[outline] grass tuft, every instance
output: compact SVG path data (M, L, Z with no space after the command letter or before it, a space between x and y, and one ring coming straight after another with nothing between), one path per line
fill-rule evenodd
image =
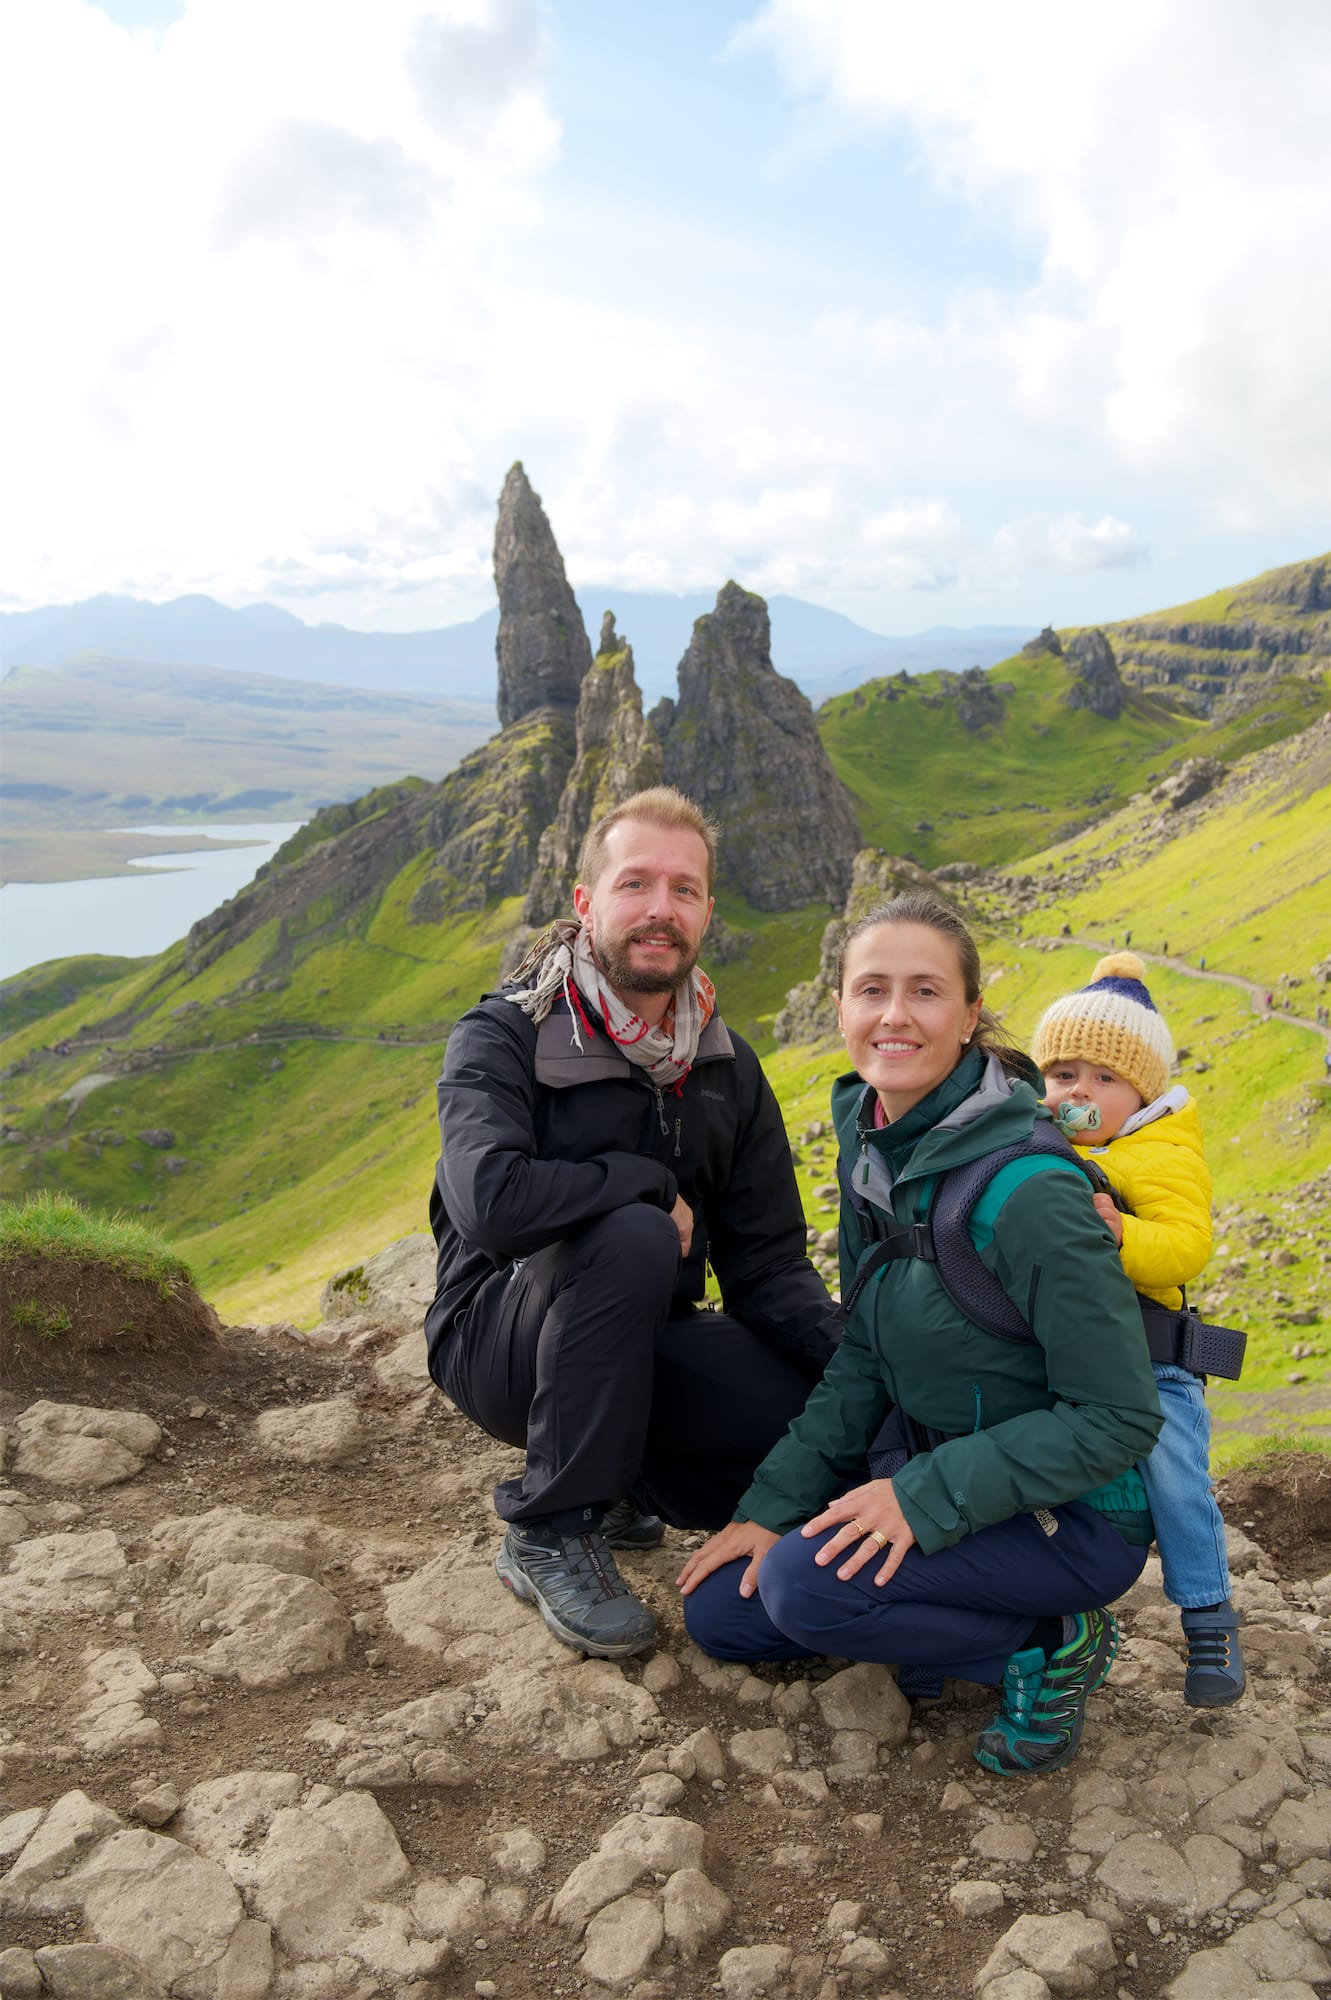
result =
M103 1264L123 1276L157 1287L164 1295L174 1281L195 1282L189 1265L169 1249L159 1233L121 1216L94 1213L75 1200L60 1192L40 1191L21 1201L0 1203L0 1264L25 1256ZM35 1330L50 1338L59 1328L45 1325Z
M1310 1470L1331 1458L1331 1442L1318 1436L1302 1432L1295 1421L1288 1426L1282 1423L1262 1434L1227 1433L1214 1437L1211 1452L1211 1467L1214 1477L1240 1471L1257 1474L1288 1470L1291 1457L1307 1459Z

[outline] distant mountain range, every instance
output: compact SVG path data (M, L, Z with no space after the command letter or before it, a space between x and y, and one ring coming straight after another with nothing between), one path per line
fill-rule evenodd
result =
M313 626L267 602L234 609L200 593L160 603L106 593L78 603L0 615L0 669L61 667L77 659L99 657L221 669L443 700L494 701L498 608L453 626L411 633L365 633L328 622ZM770 598L774 664L816 700L886 674L991 665L1008 656L1033 632L1030 626L937 627L903 638L877 634L838 614L789 595ZM594 585L577 592L594 647L603 610L611 608L634 650L637 678L647 704L676 691L675 673L697 617L713 608L714 595L641 592Z

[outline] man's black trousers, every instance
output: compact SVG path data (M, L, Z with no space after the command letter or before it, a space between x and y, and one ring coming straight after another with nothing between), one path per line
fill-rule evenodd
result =
M717 1528L729 1520L756 1467L806 1401L814 1383L731 1315L697 1310L675 1297L681 1259L678 1233L669 1215L640 1202L616 1211L487 1281L436 1350L434 1365L438 1384L467 1415L496 1438L527 1450L526 1471L495 1487L496 1510L507 1521L530 1520L584 1506L608 1505L629 1494L679 1528Z

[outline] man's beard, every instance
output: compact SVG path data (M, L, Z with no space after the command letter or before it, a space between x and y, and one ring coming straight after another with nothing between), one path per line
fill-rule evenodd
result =
M649 994L672 992L686 980L697 962L698 950L676 926L668 922L647 926L640 926L619 935L593 941L593 954L610 984L619 991ZM681 955L673 970L661 965L635 965L630 956L630 946L645 939L665 937L675 946Z

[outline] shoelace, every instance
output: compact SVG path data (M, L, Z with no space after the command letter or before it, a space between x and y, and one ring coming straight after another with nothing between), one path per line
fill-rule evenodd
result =
M606 1600L630 1593L619 1575L611 1554L598 1531L595 1535L585 1535L565 1540L559 1550L542 1550L543 1554L566 1566L572 1582L593 1582Z
M1005 1670L1003 1691L1004 1699L1003 1704L1009 1718L1015 1725L1026 1726L1033 1714L1044 1680L1044 1666L1025 1673L1018 1672L1009 1667Z

